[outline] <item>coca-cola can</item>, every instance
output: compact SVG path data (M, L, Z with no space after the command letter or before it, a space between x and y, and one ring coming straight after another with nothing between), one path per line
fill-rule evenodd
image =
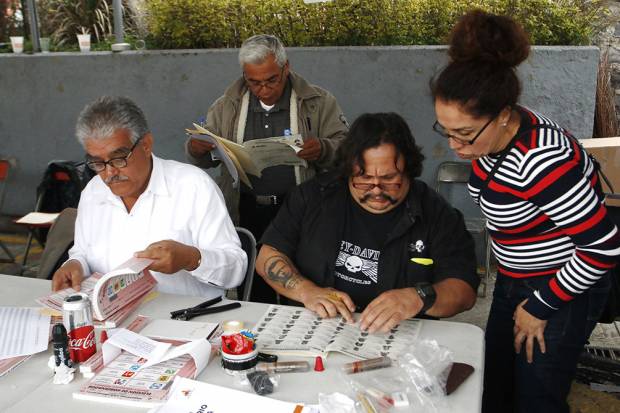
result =
M65 297L63 304L63 323L68 333L70 358L75 363L83 362L90 358L96 351L96 347L93 320L92 316L90 299L84 294L75 294Z

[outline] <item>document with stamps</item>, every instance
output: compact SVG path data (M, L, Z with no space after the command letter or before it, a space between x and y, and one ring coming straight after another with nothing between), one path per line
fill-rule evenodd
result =
M119 356L107 365L78 391L73 394L74 399L97 401L142 407L152 407L163 403L166 399L171 384L175 377L194 377L196 370L196 366L191 356L186 354L142 369L147 362L145 358L123 351Z
M93 317L95 325L110 328L114 328L139 306L140 302L158 283L146 268L151 264L152 260L141 258L131 258L112 271L104 275L94 274L83 281L81 285L81 293L88 295L92 304ZM67 296L78 293L72 288L67 288L39 298L35 301L46 307L61 311L64 300Z
M167 398L171 384L175 377L195 378L207 365L213 349L206 337L190 341L164 340L156 341L131 330L143 330L145 325L152 321L143 318L134 320L130 329L120 329L110 330L110 336L101 347L101 351L95 354L97 359L88 370L96 373L78 392L72 393L75 399L96 401L143 407L150 407L163 403Z
M260 351L265 353L310 356L324 355L333 351L342 353L356 358L363 359L384 356L393 358L408 350L417 337L421 326L421 320L414 319L403 321L386 334L378 333L370 333L360 330L359 323L349 324L341 317L322 319L309 310L297 307L290 307L271 305L255 326L254 331L257 337L257 345ZM355 313L356 320L360 315Z

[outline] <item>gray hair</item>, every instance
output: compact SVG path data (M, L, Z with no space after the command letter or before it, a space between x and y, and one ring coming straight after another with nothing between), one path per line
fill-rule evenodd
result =
M277 64L281 68L286 64L287 60L286 52L282 43L278 37L266 34L258 34L260 35L255 35L245 40L242 45L239 52L239 62L242 70L245 64L259 64L264 62L271 53L273 55Z
M125 129L129 131L131 142L134 143L150 131L149 130L146 119L143 112L133 101L126 97L102 96L89 104L82 110L77 121L76 128L76 135L79 142L84 146L87 139L105 139L111 137L118 129Z

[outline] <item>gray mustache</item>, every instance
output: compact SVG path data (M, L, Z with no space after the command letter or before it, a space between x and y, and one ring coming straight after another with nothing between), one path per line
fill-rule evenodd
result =
M115 175L110 177L109 177L104 180L105 183L108 184L115 182L129 181L128 180L130 179L128 177L121 175Z

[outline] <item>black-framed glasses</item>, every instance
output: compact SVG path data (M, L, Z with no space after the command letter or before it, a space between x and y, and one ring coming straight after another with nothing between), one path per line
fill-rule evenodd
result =
M257 90L263 87L270 89L275 89L276 85L280 83L282 79L283 73L285 66L283 66L279 74L275 75L268 79L263 81L248 79L244 73L243 75L246 82L250 87Z
M461 138L447 132L447 131L437 120L433 125L433 130L438 134L447 139L452 139L457 142L464 145L473 145L475 142L481 135L488 126L495 120L496 116L494 116L477 132L473 139L470 140Z
M128 163L128 160L132 155L135 148L142 138L137 139L136 141L130 149L128 154L122 157L111 158L107 161L86 161L86 165L92 170L98 173L104 171L108 165L114 168L120 169L126 167Z
M402 182L394 183L378 182L380 183L362 182L354 182L352 179L351 183L354 188L366 191L372 191L376 187L384 191L397 190L402 186Z

